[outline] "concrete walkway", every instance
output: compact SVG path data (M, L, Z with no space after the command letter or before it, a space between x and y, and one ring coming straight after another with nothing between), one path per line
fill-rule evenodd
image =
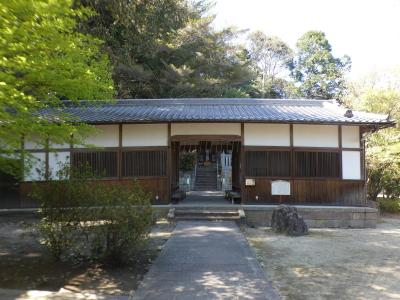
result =
M250 248L246 240L235 223L231 221L179 221L172 236L167 242L163 250L152 266L150 270L134 295L132 299L160 299L164 300L177 299L279 299L278 295L266 279L265 274Z

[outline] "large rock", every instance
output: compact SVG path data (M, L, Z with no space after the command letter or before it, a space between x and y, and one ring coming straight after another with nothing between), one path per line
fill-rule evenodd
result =
M285 205L279 205L273 212L271 222L271 226L274 232L279 233L285 233L291 236L299 236L308 234L308 228L302 217L298 213L296 207L293 207Z

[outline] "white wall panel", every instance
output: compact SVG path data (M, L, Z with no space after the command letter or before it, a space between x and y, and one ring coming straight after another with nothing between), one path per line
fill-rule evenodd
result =
M67 149L71 146L70 145L69 143L58 144L54 144L54 143L50 145L51 149Z
M334 125L319 125L297 124L293 124L293 145L299 147L338 147L338 126Z
M26 138L25 140L24 138L24 149L29 150L36 150L45 149L45 147L41 144L37 143L37 140L33 139ZM71 146L67 143L59 144L54 144L54 143L50 145L52 149L65 149L70 147Z
M94 145L98 147L118 147L119 143L119 125L95 125L97 133L94 133L85 139L85 143L87 144Z
M244 124L244 144L248 146L290 146L290 124Z
M24 181L35 181L42 180L44 175L45 169L45 156L46 156L44 152L40 152L36 153L31 153L32 155L32 160L29 165L27 161L25 164L24 177Z
M361 163L360 152L358 151L343 151L342 154L342 165L343 179L352 179L356 180L361 179Z
M168 124L124 124L122 130L122 143L123 147L146 146L168 146Z
M27 137L25 138L24 139L24 149L30 150L34 150L43 149L44 147L40 144L38 143L38 139L34 137Z
M70 152L52 152L50 153L49 154L49 172L51 176L51 178L58 178L57 173L58 171L64 167L64 166L69 164L70 158Z
M342 126L342 147L347 148L360 148L360 137L359 126Z
M172 123L171 126L171 135L225 135L223 134L230 135L241 135L241 127L240 123Z

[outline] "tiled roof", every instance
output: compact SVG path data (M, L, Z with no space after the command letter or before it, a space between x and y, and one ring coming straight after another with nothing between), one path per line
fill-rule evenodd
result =
M81 102L80 105L69 103L61 111L81 121L88 123L120 123L182 121L219 121L234 122L238 121L259 122L270 122L319 123L341 123L390 125L395 123L383 115L356 111L352 111L352 117L344 116L347 109L338 105L335 100L254 99L197 98L184 98L180 99L131 99L117 100L111 103L99 101ZM55 116L58 112L54 110L44 110L40 112L44 117Z

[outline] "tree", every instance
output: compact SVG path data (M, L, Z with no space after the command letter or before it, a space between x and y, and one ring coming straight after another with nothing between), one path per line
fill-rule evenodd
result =
M273 36L266 36L262 31L257 31L249 34L249 53L251 62L256 71L259 75L258 77L257 86L261 93L262 97L268 96L269 97L278 97L284 93L286 81L283 77L285 71L288 71L288 63L293 59L293 52L288 45L277 37Z
M246 89L253 78L248 66L241 47L233 45L232 39L241 33L231 28L219 31L212 28L211 24L214 17L208 14L210 7L208 1L162 0L141 1L137 0L76 0L80 3L95 10L97 14L81 24L81 30L99 37L105 41L105 50L109 53L114 67L113 77L118 93L118 97L125 98L201 97L247 96Z
M367 142L367 152L368 188L368 195L370 199L375 201L380 193L384 192L388 198L393 198L400 197L400 130L399 126L400 118L400 72L392 71L371 74L357 81L350 84L350 93L344 102L349 106L362 110L376 113L387 114L389 117L397 122L397 127L384 129L368 137Z
M1 2L0 7L0 78L0 142L1 146L0 161L0 168L4 170L8 164L6 157L12 156L14 149L20 149L22 136L29 137L35 136L39 143L46 146L48 138L55 143L69 142L70 134L76 132L81 127L66 116L60 115L57 122L51 122L39 116L37 110L50 107L55 108L62 106L63 100L98 99L112 98L114 93L107 56L101 53L98 47L102 44L100 40L76 31L76 18L84 18L90 15L90 11L86 9L72 9L70 1L66 0L53 0L33 1L11 0Z
M298 41L296 45L296 55L290 66L291 70L291 75L298 85L300 95L307 98L326 99L342 99L346 91L345 78L345 74L350 70L351 64L350 58L346 55L341 58L335 58L332 53L332 48L324 33L319 31L309 31L302 36Z

